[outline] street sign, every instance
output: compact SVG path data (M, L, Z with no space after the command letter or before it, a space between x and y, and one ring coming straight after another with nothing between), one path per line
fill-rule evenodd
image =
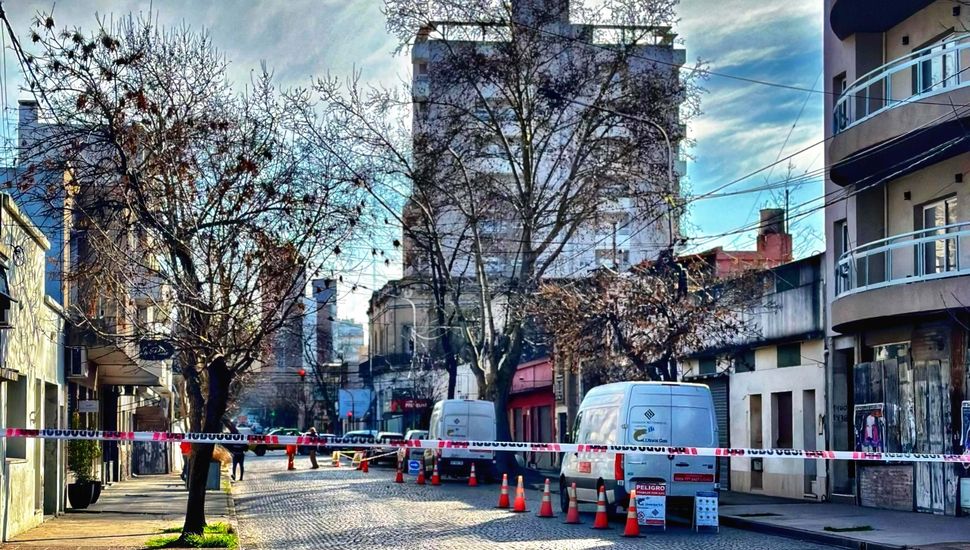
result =
M666 512L666 485L663 483L650 483L640 482L636 484L636 507L638 524L647 527L656 528L665 530L666 524L665 518Z
M175 352L175 348L170 342L162 340L153 340L145 339L140 341L139 357L143 360L165 360L171 358Z
M697 492L695 496L694 528L697 532L703 529L712 529L719 532L718 499L718 494L714 492Z
M98 408L99 402L96 400L78 400L78 412L85 413L94 413L98 412Z
M408 460L408 473L415 475L420 471L421 467L421 462L417 460Z

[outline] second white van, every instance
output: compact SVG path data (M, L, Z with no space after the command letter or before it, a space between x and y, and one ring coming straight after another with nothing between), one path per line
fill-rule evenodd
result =
M435 404L431 414L428 439L468 441L494 441L496 437L496 420L494 403L489 401L457 399L441 400ZM444 476L466 477L470 474L471 464L475 464L476 476L487 482L493 480L495 475L495 453L491 451L482 451L459 449L449 449L435 450L427 449L425 453L425 467L429 475L433 464L432 460L436 453L438 457L439 473Z
M575 420L572 438L574 443L599 445L616 444L628 445L716 447L718 439L716 419L710 390L706 385L668 382L622 382L599 386L590 390L582 401ZM692 500L697 491L715 491L715 457L626 453L583 452L563 454L560 479L560 492L563 511L568 510L567 487L576 482L578 501L596 502L599 488L604 487L607 498L607 511L615 513L617 506L628 507L630 490L640 483L664 482L670 505L675 506L681 501Z

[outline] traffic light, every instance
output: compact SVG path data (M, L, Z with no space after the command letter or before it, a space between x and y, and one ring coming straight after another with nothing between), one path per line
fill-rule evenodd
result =
M305 380L306 373L305 369L300 368L297 372L300 378L301 382L304 382Z

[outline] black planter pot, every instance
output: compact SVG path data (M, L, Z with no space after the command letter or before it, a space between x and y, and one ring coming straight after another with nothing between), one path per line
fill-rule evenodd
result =
M94 488L94 484L90 482L84 482L80 483L74 483L68 484L68 498L73 509L85 509L93 502Z
M91 481L92 488L92 492L91 505L97 502L99 498L102 491L103 485L102 481Z

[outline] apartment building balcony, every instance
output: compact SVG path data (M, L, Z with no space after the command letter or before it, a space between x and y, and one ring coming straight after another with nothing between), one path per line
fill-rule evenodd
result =
M147 361L140 359L138 345L129 328L115 317L105 317L96 321L95 326L88 330L81 338L87 350L87 360L97 365L98 385L126 385L133 386L166 387L171 384L171 368L168 361Z
M970 40L970 34L959 34L945 39L888 62L845 85L844 90L834 102L832 125L834 136L829 146L829 157L833 162L830 178L836 183L844 186L891 175L895 177L970 150L970 140L963 139L970 112L965 106L970 103Z
M836 264L835 287L836 298L832 306L832 326L837 331L852 330L861 324L903 316L913 316L966 307L970 300L970 222L961 222L897 235L862 245L843 254Z
M935 0L894 0L890 2L883 0L837 0L833 4L830 14L830 22L832 30L840 40L844 40L853 34L863 32L869 33L876 32L883 32L903 21L925 7L931 4Z

